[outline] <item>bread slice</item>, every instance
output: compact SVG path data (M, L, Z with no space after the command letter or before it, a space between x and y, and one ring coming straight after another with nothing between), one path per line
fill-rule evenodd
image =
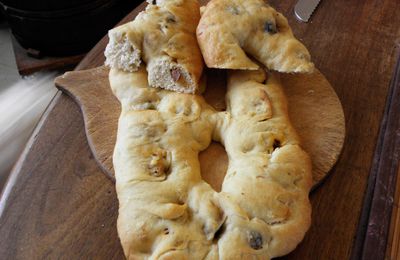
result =
M211 0L204 9L197 30L197 38L205 61L208 67L216 68L256 70L259 66L250 58L253 58L260 62L269 69L281 72L312 72L314 68L313 64L310 60L310 54L302 43L295 38L289 26L286 18L269 6L262 0Z
M105 64L111 68L117 68L129 72L137 71L141 63L141 49L139 44L134 42L135 38L133 36L131 40L128 38L130 27L133 25L129 23L116 28L109 32L109 42L105 50L105 55L106 59Z
M196 0L159 0L147 6L145 10L138 15L133 21L109 31L109 35L110 41L106 48L105 53L106 59L105 64L111 68L119 69L128 72L137 71L140 65L142 60L146 63L146 68L148 72L148 80L151 87L161 88L184 93L195 93L199 91L199 83L203 68L203 62L201 54L196 38L196 29L200 16L199 5Z

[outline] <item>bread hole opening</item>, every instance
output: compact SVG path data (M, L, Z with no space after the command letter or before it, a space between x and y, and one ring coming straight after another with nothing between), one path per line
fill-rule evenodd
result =
M225 224L226 223L222 224L216 232L215 232L213 240L213 243L217 243L218 241L222 236L226 229Z
M225 95L227 90L227 75L225 70L215 69L206 69L207 71L205 73L209 79L213 80L207 80L207 85L205 91L203 95L208 104L218 111L226 111Z
M264 85L266 85L268 81L268 74L267 76L263 82L260 82Z
M200 167L201 171L202 179L206 182L217 192L221 191L222 184L226 174L228 166L228 157L224 147L220 143L212 142L208 148L199 154Z
M281 143L280 140L276 139L274 139L273 146L273 150L274 150L281 147Z

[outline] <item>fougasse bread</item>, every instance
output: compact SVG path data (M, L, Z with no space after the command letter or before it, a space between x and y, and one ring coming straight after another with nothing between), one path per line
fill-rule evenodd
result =
M261 0L213 0L204 8L197 30L197 39L208 67L229 69L227 82L226 111L219 112L209 105L201 95L186 94L197 92L202 69L202 60L195 33L199 15L198 2L191 0L165 0L152 2L134 21L110 31L110 41L106 51L106 64L111 68L109 78L112 91L121 104L116 145L113 156L119 209L117 228L125 256L129 259L268 259L284 255L292 251L302 240L311 223L311 208L308 196L312 183L311 162L289 120L285 95L277 74L265 71L260 65L281 72L311 72L314 68L307 50L293 35L285 18ZM225 147L229 160L228 169L220 191L216 191L202 179L198 154L209 146L212 141L220 142Z

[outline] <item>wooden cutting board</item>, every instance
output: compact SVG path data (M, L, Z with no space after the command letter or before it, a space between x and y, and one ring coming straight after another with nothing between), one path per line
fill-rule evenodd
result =
M344 113L340 102L334 90L322 74L318 70L312 74L279 74L286 94L288 98L290 118L302 140L302 146L311 156L313 164L313 179L314 189L324 178L337 160L343 145L345 133ZM84 117L85 129L89 144L96 160L107 176L114 180L114 172L112 162L112 156L116 138L118 120L120 112L120 105L118 101L113 95L110 88L108 78L108 69L103 66L93 69L80 71L68 72L57 78L55 82L57 87L72 97L80 107ZM222 145L214 142L199 155L202 176L215 190L219 192L228 166L228 157ZM224 70L206 69L207 79L207 87L204 96L207 102L213 106L217 111L225 110L226 74Z

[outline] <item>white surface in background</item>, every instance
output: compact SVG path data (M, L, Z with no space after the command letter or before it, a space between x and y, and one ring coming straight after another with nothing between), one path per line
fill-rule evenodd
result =
M18 157L21 153L34 128L41 116L47 106L56 93L56 89L53 82L54 78L58 75L57 72L41 72L25 77L21 77L18 73L14 57L9 31L4 22L0 24L0 191L1 191L11 169Z

